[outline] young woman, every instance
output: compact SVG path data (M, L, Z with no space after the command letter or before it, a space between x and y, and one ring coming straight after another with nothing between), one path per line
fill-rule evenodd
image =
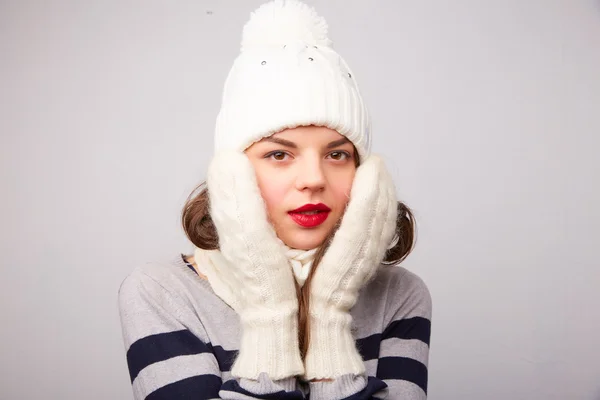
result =
M259 7L244 28L242 49L227 78L215 133L215 154L209 166L206 183L190 196L182 214L183 227L196 250L193 255L179 255L168 262L147 264L134 270L124 281L118 295L129 370L136 399L426 399L431 311L431 297L422 279L398 265L413 248L414 226L411 211L396 199L395 186L380 157L370 154L370 121L354 77L344 60L331 48L326 23L313 9L295 0L277 0Z

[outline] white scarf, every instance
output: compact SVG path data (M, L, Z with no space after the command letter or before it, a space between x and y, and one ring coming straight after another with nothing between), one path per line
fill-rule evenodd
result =
M291 264L294 275L300 287L303 286L307 278L313 263L318 248L310 250L303 250L293 249L286 246L286 255Z

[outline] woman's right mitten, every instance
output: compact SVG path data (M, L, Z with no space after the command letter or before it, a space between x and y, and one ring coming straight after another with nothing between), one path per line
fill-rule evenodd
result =
M257 379L261 372L267 373L272 380L281 379L303 374L304 369L299 350L298 335L298 304L293 274L285 253L285 246L277 236L267 217L266 207L260 193L253 167L245 154L227 151L216 154L209 166L207 180L211 216L218 234L221 260L215 259L215 267L219 269L219 275L226 280L231 292L237 296L234 303L241 322L242 335L239 353L232 368L232 375L240 378Z

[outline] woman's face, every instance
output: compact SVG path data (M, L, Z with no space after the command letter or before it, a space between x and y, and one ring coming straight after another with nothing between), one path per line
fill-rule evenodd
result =
M265 201L269 218L279 238L288 246L292 248L306 250L319 247L343 214L347 204L356 169L354 147L351 142L335 131L325 127L308 126L284 130L254 144L245 151L254 167L262 197Z

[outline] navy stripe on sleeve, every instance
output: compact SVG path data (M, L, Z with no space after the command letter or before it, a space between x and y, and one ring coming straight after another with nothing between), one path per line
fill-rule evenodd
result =
M127 362L132 383L140 371L151 364L179 356L213 352L211 346L204 343L197 337L187 330L182 330L178 331L151 335L138 340L132 344L127 352Z
M221 346L215 346L211 348L216 358L221 372L225 372L230 371L235 360L239 352L236 350L226 350Z
M417 339L425 343L429 346L431 333L431 322L427 318L419 317L413 317L411 318L394 321L384 330L381 340L394 337L394 338L407 339Z
M208 374L206 375L201 375L188 378L166 385L156 390L147 396L144 400L171 400L175 399L184 400L204 400L218 398L218 393L221 386L221 379L217 376Z
M376 359L379 357L380 348L381 340L381 334L373 334L373 335L360 339L356 340L356 345L358 350L364 361Z
M381 341L389 338L412 339L417 339L429 345L431 333L431 323L428 319L421 317L410 318L394 321L388 326L382 334L374 334L367 337L356 340L357 349L365 361L377 359L379 356Z
M225 382L220 390L224 390L242 394L251 397L249 398L276 400L304 400L304 396L301 390L295 390L291 392L287 392L284 390L272 393L259 395L248 391L242 388L237 380L232 379Z
M427 367L422 363L411 358L401 357L383 357L379 359L377 373L377 377L384 380L388 379L405 380L413 383L419 386L427 394L428 374Z
M361 392L353 394L341 400L373 400L378 399L372 395L376 393L388 387L388 385L380 379L370 376L369 375L367 385Z

